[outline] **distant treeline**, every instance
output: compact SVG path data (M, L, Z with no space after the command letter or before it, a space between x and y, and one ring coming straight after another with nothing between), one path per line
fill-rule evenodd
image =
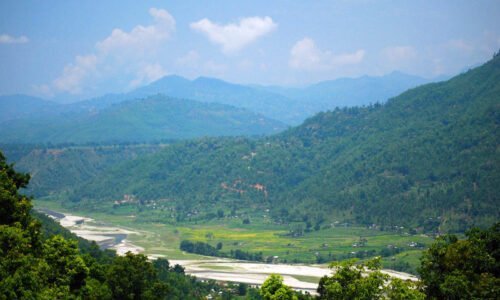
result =
M227 252L223 252L207 243L201 242L194 242L186 240L183 240L180 245L180 249L189 253L193 253L202 255L219 257L232 258L240 260L257 261L264 261L264 257L262 252L254 253L249 252L240 250L241 249L231 250L228 254Z
M312 230L337 221L367 226L375 224L382 230L398 227L421 233L464 232L473 225L488 227L499 215L498 197L500 185L497 148L499 144L498 132L500 83L500 58L496 59L445 82L426 85L408 91L382 105L338 109L318 114L303 123L280 134L255 140L244 138L211 138L183 141L147 155L138 154L132 159L114 161L117 155L93 157L91 153L78 159L68 156L58 156L59 165L53 165L53 156L33 157L32 161L23 160L23 166L37 175L32 186L35 196L61 195L68 205L103 208L126 194L133 194L136 198L157 201L155 208L139 207L129 213L160 219L164 222L177 222L218 218L217 209L235 209L252 216L265 214L278 224L309 222ZM49 182L52 177L39 175L55 169L67 183ZM80 175L84 180L68 182ZM94 160L102 167L95 168ZM151 212L139 214L141 209Z

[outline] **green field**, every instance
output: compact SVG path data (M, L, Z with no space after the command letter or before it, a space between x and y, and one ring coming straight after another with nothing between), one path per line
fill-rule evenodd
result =
M58 211L87 216L105 224L123 227L138 232L138 234L129 235L128 240L135 244L144 248L146 254L157 254L164 255L170 259L204 259L200 255L185 253L178 248L181 240L199 241L207 243L215 247L218 243L222 243L222 252L228 253L232 250L240 250L254 253L262 252L265 257L274 257L274 262L289 263L322 263L354 257L359 253L368 253L364 259L378 255L385 249L400 249L401 253L392 253L383 258L384 266L388 268L409 271L414 271L419 262L420 250L416 250L415 243L419 248L428 246L433 242L433 238L423 235L410 235L406 233L396 233L361 227L339 226L327 226L317 231L305 232L302 236L294 237L289 234L292 225L281 225L273 223L267 218L252 218L251 224L242 225L242 220L238 218L224 218L203 222L181 222L177 224L170 224L143 222L132 215L113 215L108 213L83 211L68 211L55 202L51 201L36 200L34 206L48 208Z

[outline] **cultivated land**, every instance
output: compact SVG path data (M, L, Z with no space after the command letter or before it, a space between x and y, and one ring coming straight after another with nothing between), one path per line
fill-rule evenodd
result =
M309 292L314 294L321 277L330 275L333 271L323 264L306 265L300 264L271 264L240 261L226 258L192 257L173 248L165 246L157 230L145 230L134 227L134 230L120 225L116 225L87 217L72 215L67 212L63 214L44 208L38 208L57 220L62 225L81 237L95 241L103 247L115 249L120 256L129 251L135 253L145 253L152 259L163 257L169 258L171 264L178 264L184 267L186 273L193 275L200 279L207 279L220 281L241 282L257 286L263 283L270 274L281 274L286 284L295 289ZM236 237L242 240L246 240L250 237L261 239L268 237L269 232L248 231L240 229L235 231L233 235L229 234L229 227L225 230L219 229L218 234L225 234L226 238ZM408 274L393 272L387 269L385 272L395 277L406 279L417 280ZM188 228L193 232L198 232L197 228ZM150 246L157 242L160 246ZM174 257L182 257L182 259L171 259ZM179 230L175 235L182 235ZM189 227L182 227L183 231ZM156 224L156 228L161 228Z
M290 225L283 225L275 224L266 218L252 218L251 224L242 224L242 220L238 218L225 218L204 222L183 222L175 224L170 224L143 222L134 215L114 215L106 213L83 211L68 211L55 202L39 200L35 200L35 207L51 209L57 211L85 216L93 219L93 226L99 227L105 231L111 227L121 227L120 233L128 232L125 242L120 241L123 249L138 247L140 251L151 256L165 257L171 260L203 260L208 257L195 254L187 253L178 249L182 240L198 241L210 244L215 247L217 243L222 243L222 252L229 253L238 249L246 252L255 253L262 252L263 256L275 263L303 263L314 264L321 261L324 267L329 261L345 259L358 256L364 258L385 254L383 262L385 268L402 270L413 272L418 264L421 250L433 242L433 238L423 235L411 235L404 233L390 232L338 224L315 231L307 232L299 237L290 236ZM89 227L75 229L84 234L89 234ZM216 269L222 270L228 265L211 265ZM103 237L98 228L93 234ZM301 278L307 283L316 279ZM114 248L120 252L120 246Z

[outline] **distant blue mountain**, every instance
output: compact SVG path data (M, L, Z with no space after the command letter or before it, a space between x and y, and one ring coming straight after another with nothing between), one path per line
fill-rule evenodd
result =
M429 82L429 80L416 76L406 74L399 72L393 72L387 75L378 77L364 76L357 78L342 78L334 80L324 81L314 84L304 88L288 88L273 86L268 87L264 86L253 86L256 88L273 92L298 101L307 107L307 111L317 113L315 112L330 110L336 107L344 107L361 106L377 103L382 103L395 96L409 89Z
M205 77L200 77L192 81L178 76L167 76L144 87L138 89L127 94L129 98L138 98L154 94L159 93L174 97L191 99L203 102L218 103L244 108L277 120L290 124L299 124L304 118L300 111L300 105L294 100L282 95L263 90L256 89L248 86L230 83L218 79Z
M207 136L246 136L270 134L277 133L286 129L286 125L278 121L272 120L244 109L217 103L203 103L196 101L169 97L162 95L155 95L142 99L136 99L113 104L99 110L83 111L66 111L58 115L45 115L29 118L6 120L0 124L0 143L96 143L146 142L195 138Z
M191 80L175 75L166 76L150 84L127 93L119 94L110 94L70 104L63 105L33 97L18 95L0 97L0 122L22 118L36 118L61 114L88 113L95 113L121 102L136 99L142 99L153 95L162 94L175 98L190 99L202 102L224 104L245 109L272 119L277 120L289 125L297 125L319 112L333 109L337 107L364 106L371 103L382 102L407 90L430 81L423 78L396 72L380 77L365 76L357 78L344 78L321 82L302 88L271 87L254 85L250 86L230 83L219 79L204 77Z
M345 78L322 82L303 88L268 87L262 86L248 86L230 83L215 78L200 77L192 81L178 76L167 76L147 86L138 89L128 94L129 97L142 97L156 93L162 93L170 96L193 99L204 102L216 102L244 108L291 125L295 125L321 111L331 110L336 107L357 106L367 105L371 103L381 103L409 89L430 81L420 77L397 72L379 77L364 76L359 78Z
M24 95L10 95L8 96L0 96L0 123L4 121L28 118L38 115L55 115L61 112L63 106L55 102L48 101L40 98Z

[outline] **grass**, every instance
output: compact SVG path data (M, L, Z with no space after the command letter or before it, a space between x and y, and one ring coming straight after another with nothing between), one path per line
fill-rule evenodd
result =
M216 265L204 264L203 267L204 268L212 270L223 271L230 271L234 270L234 268L230 266Z
M312 276L298 275L290 275L300 281L311 283L318 284L320 280L320 278Z
M432 238L421 235L406 235L359 227L332 227L306 233L300 237L294 237L287 235L290 229L288 225L276 225L266 218L252 218L252 223L245 225L238 218L225 218L212 220L204 222L183 222L176 225L170 224L141 222L133 215L116 215L103 212L96 212L82 211L74 212L68 211L53 201L35 200L35 206L63 212L84 215L105 223L130 229L139 233L131 235L127 238L133 243L144 248L146 254L159 254L164 255L169 259L203 259L207 257L183 252L179 249L180 241L189 240L205 242L215 246L218 242L222 243L222 251L228 253L232 250L238 249L254 253L262 252L264 256L278 256L279 261L288 263L297 262L315 263L318 256L323 257L325 261L339 260L349 257L354 252L374 250L377 254L383 249L389 247L396 247L406 249L402 253L383 259L384 267L393 268L406 263L414 270L419 262L420 250L416 250L408 245L413 242L428 246L433 242ZM354 247L353 244L358 243L362 237L367 243L362 247Z
M295 260L309 262L315 262L317 256L323 256L327 261L347 257L353 252L376 250L378 254L382 248L395 247L407 249L413 249L408 245L412 242L427 245L433 241L430 237L415 235L402 235L391 232L385 232L359 227L343 227L329 228L311 232L296 238L286 235L289 229L285 226L270 225L265 229L244 225L235 226L234 222L230 221L226 223L212 224L184 224L178 229L183 239L206 242L215 245L220 242L223 246L222 250L226 252L238 249L251 252L263 252L264 256L278 256L282 262L291 262ZM401 255L397 255L395 259L404 258L404 261L414 265L418 263L418 257L412 254L409 259ZM358 243L361 238L368 240L364 247L353 247L353 244ZM408 251L412 253L421 251Z

